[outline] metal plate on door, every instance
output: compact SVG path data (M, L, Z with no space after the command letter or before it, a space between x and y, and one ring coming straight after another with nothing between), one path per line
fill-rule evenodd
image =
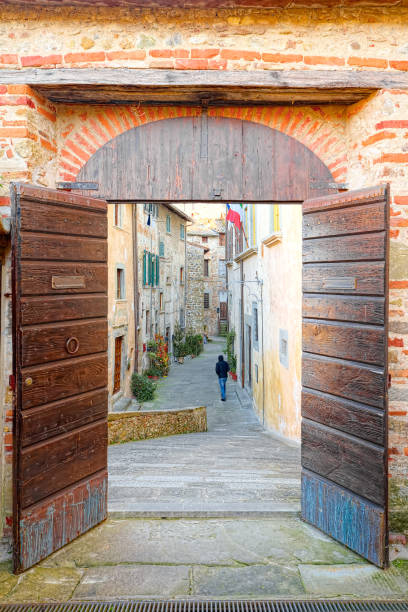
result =
M357 285L357 279L352 277L339 277L337 278L329 278L323 283L323 287L327 289L356 289Z
M85 276L52 276L52 289L62 289L81 288L85 288Z

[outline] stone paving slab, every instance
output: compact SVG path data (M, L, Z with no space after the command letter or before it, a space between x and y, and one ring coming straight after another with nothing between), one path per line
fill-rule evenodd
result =
M99 600L145 598L157 597L161 598L186 597L190 595L190 579L191 571L189 567L183 566L139 566L133 567L117 566L115 567L99 567L90 569L86 571L83 579L73 595L73 600Z
M224 340L206 344L205 352L194 360L188 360L182 365L173 365L168 378L160 382L157 400L150 403L153 409L189 407L203 404L207 406L208 432L174 436L110 446L109 451L109 511L114 517L143 516L224 516L235 513L242 515L289 512L298 513L300 506L300 449L278 439L263 429L244 394L237 395L238 384L228 381L227 402L220 402L218 382L214 370L218 354L223 351Z

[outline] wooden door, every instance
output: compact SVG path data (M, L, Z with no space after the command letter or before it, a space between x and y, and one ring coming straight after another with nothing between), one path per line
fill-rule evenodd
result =
M220 302L220 320L223 321L227 320L227 302Z
M380 567L388 565L387 499L387 326L389 191L387 185L304 201L303 214L303 328L302 401L302 517Z
M122 355L122 343L124 337L120 336L115 338L115 351L114 374L114 383L113 392L114 394L120 391L121 385L121 377Z
M15 380L14 409L14 569L17 573L25 570L106 518L107 508L107 202L67 193L17 183L12 189L13 341L13 368Z

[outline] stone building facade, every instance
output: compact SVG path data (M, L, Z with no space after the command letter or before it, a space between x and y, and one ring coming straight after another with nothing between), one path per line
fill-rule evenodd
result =
M165 118L201 116L202 108L183 100L178 104L153 106L126 99L122 103L99 105L91 101L72 104L70 97L55 103L35 89L32 67L40 73L61 68L84 69L156 69L172 71L194 70L225 72L230 80L235 75L268 76L273 82L275 71L305 79L309 84L302 89L302 103L293 104L293 94L279 90L274 103L213 105L206 111L210 117L232 117L269 126L303 143L327 165L334 179L352 189L389 182L391 189L391 226L389 339L391 380L389 419L389 441L391 496L391 516L397 517L397 530L408 534L407 492L408 482L408 229L407 130L408 100L406 80L408 69L407 31L408 5L392 0L357 0L351 3L321 1L316 8L306 8L305 3L295 0L288 6L277 0L246 7L189 8L135 8L136 2L95 3L65 1L61 4L45 0L34 3L2 2L0 12L0 130L1 215L8 217L9 181L23 181L54 187L57 180L73 181L89 158L104 144L130 129ZM7 380L12 368L8 331L10 326L9 247L5 250L2 279L2 371L1 382L3 441L1 467L2 496L9 496L12 443L11 393ZM357 100L347 97L347 83L375 83ZM329 83L332 72L337 87L317 101L315 83ZM10 505L7 501L2 520L6 530L10 527Z
M204 267L204 260L205 246L187 239L187 258L186 262L187 272L187 291L186 314L186 328L197 334L204 334L204 279L203 275Z

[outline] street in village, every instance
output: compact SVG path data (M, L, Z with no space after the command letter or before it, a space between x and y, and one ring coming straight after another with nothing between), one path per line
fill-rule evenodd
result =
M208 432L167 437L111 446L109 450L109 519L21 576L12 576L8 551L3 551L0 578L1 602L43 602L77 600L105 600L134 598L355 598L402 599L408 596L408 560L398 559L389 570L380 570L299 519L300 477L300 448L283 442L263 429L257 420L244 393L236 383L228 381L227 402L221 402L214 368L217 355L223 350L223 340L216 340L207 345L202 355L181 365L173 364L169 377L160 383L156 400L144 408L158 409L206 404L208 412Z

